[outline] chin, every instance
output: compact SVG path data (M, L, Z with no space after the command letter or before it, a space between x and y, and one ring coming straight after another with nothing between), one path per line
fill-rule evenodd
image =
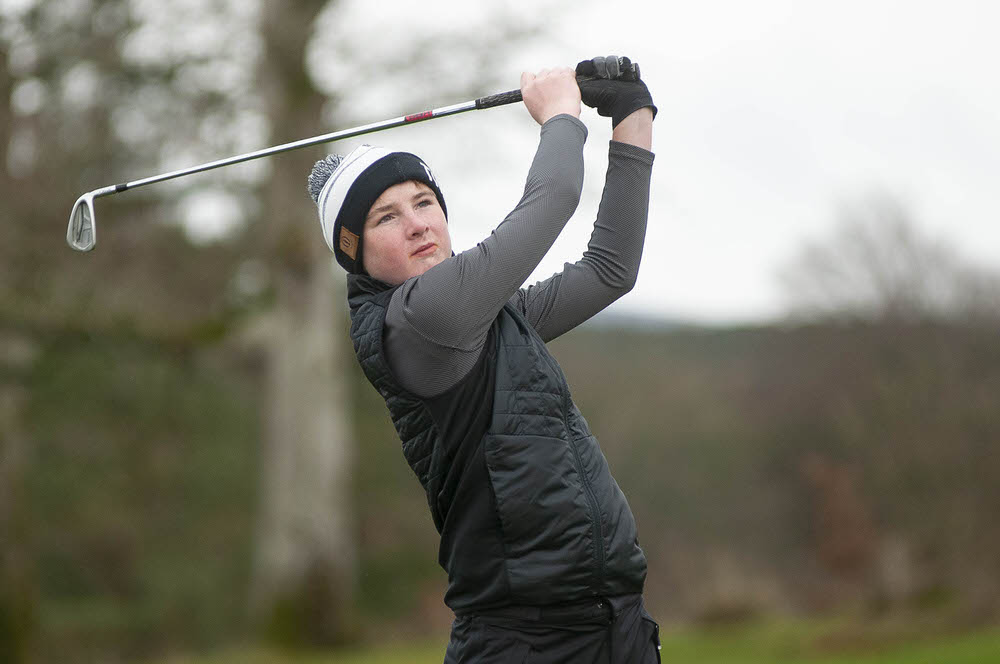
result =
M439 264L449 257L444 255L440 251L432 255L417 259L412 257L405 266L401 266L398 272L391 278L387 273L385 278L374 277L380 280L391 285L400 285L408 279L421 275L433 267Z
M417 260L416 264L421 273L443 262L448 257L439 248L438 251L432 255Z

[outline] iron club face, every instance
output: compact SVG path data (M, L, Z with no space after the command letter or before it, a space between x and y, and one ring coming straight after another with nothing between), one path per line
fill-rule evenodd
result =
M119 190L120 185L106 187L83 194L76 201L71 212L67 232L67 242L71 248L83 252L91 251L96 246L96 219L94 205L94 198L115 193Z
M96 236L94 220L93 191L79 197L74 205L70 217L67 233L67 241L70 247L78 251L84 252L92 250L96 243Z

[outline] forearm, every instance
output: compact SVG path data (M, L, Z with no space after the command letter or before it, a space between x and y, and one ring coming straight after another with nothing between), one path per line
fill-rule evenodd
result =
M649 192L653 153L631 143L612 141L609 148L609 164L604 193L588 246L581 260L573 264L567 264L562 273L520 292L525 312L545 340L553 339L599 312L631 289L637 278L643 248L648 212Z

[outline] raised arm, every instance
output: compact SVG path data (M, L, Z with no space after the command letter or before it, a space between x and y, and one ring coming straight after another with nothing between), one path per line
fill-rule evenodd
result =
M591 317L631 290L637 278L647 223L650 179L653 157L650 151L653 119L656 111L645 85L640 82L600 81L584 85L584 101L598 108L599 113L613 118L614 128L609 150L609 163L604 192L589 244L581 260L573 264L566 264L563 271L544 281L519 292L513 299L545 341L553 339Z
M540 140L520 202L492 234L478 245L439 264L418 277L407 280L393 295L386 318L385 349L389 363L402 385L420 396L433 396L456 384L477 361L493 319L541 260L578 206L583 180L583 145L588 132L580 120L580 93L572 69L562 69L522 75L521 88L528 111L541 126Z

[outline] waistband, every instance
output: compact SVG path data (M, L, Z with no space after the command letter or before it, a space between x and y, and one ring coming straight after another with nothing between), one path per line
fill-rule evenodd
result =
M642 602L642 594L623 595L604 597L595 597L573 602L539 606L515 605L479 610L471 609L455 613L457 618L477 618L524 621L551 624L575 624L583 622L592 622L604 624L614 619L624 610Z

